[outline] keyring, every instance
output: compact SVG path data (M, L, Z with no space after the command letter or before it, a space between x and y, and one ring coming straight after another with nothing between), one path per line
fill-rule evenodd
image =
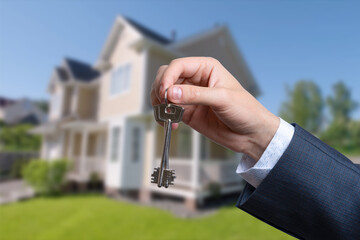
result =
M167 95L168 87L165 91L165 105L169 106L167 105L169 105L167 97Z

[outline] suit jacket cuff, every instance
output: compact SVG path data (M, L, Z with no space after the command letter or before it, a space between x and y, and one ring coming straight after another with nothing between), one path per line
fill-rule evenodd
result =
M260 158L257 162L248 155L244 154L238 165L236 172L238 174L246 181L254 187L258 187L263 180L269 173L276 164L283 154L287 148L293 136L294 132L294 127L285 121L280 118L280 123L278 128L274 136L270 142L268 146Z

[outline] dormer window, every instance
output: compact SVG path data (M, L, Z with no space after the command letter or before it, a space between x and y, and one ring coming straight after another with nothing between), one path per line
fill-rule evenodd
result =
M131 65L132 64L128 63L119 66L113 70L111 74L110 85L110 95L112 96L120 94L125 92L129 90L130 86L131 74Z

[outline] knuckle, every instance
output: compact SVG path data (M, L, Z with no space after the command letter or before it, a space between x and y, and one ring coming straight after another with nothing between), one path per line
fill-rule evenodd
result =
M171 60L171 61L169 65L175 65L178 61L178 59L175 59Z
M219 64L220 63L216 58L212 57L207 57L207 60L212 63L215 64Z
M158 70L157 73L158 75L160 73L168 67L168 65L161 65Z

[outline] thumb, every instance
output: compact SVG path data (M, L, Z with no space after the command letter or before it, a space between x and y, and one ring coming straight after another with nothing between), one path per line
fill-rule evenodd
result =
M226 90L222 88L218 88L202 87L190 85L174 85L169 88L168 93L168 97L171 102L179 104L185 104L189 105L192 104L201 105L205 105L213 107L219 107L223 106L226 102L227 96Z

